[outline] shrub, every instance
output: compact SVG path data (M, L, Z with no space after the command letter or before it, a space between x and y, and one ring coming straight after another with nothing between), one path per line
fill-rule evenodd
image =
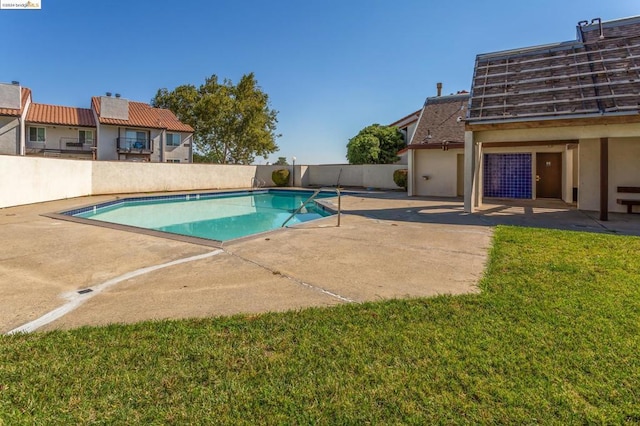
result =
M272 172L272 179L275 185L279 187L287 186L289 182L289 178L290 174L289 170L285 169L277 169Z
M400 187L404 188L404 190L407 190L408 184L408 169L399 169L394 171L393 175L393 179L396 184Z

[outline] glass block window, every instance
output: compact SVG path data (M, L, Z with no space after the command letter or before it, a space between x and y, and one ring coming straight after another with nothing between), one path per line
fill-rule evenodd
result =
M532 155L529 153L513 153L509 154L485 154L483 166L483 193L485 197L509 198L528 199L532 199Z

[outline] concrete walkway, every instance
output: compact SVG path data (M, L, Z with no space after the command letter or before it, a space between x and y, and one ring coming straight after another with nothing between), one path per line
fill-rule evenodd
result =
M215 248L147 235L52 219L40 215L112 199L112 196L90 197L0 209L0 232L3 238L0 248L0 332L5 333L26 325L22 330L30 331L157 319L197 317L287 310L395 298L478 292L476 285L483 272L494 224L509 223L599 232L640 233L640 219L634 215L613 215L610 222L602 224L590 216L561 204L538 207L534 205L485 205L483 212L471 215L463 213L461 200L410 198L396 192L344 196L342 226L336 227L336 216Z

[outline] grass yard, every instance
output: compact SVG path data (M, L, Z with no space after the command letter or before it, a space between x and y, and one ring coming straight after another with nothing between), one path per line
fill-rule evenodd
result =
M480 295L388 301L295 312L184 321L166 321L0 337L0 424L81 424L90 422L124 424L355 424L403 423L412 424L525 423L564 424L605 423L640 423L640 238L499 226Z

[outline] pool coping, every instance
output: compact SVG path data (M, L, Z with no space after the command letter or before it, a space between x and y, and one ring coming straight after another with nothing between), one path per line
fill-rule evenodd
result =
M139 227L89 219L73 216L71 212L80 213L97 205L105 207L128 201L141 201L155 199L178 199L186 197L207 195L212 197L233 194L266 193L271 191L308 192L317 190L322 188L294 188L268 187L268 188L209 191L205 192L199 191L195 192L161 193L157 195L137 196L133 194L122 197L118 196L111 200L86 205L54 212L41 214L43 217L112 229L126 232L130 232L210 247L219 248L232 244L254 239L290 228L294 228L304 224L329 219L339 213L333 204L325 201L329 199L313 200L325 210L332 212L332 215L284 227L274 229L224 241L171 233ZM341 190L340 194L349 195L357 194L361 191L346 190L346 192ZM327 188L322 191L330 192L333 188Z

